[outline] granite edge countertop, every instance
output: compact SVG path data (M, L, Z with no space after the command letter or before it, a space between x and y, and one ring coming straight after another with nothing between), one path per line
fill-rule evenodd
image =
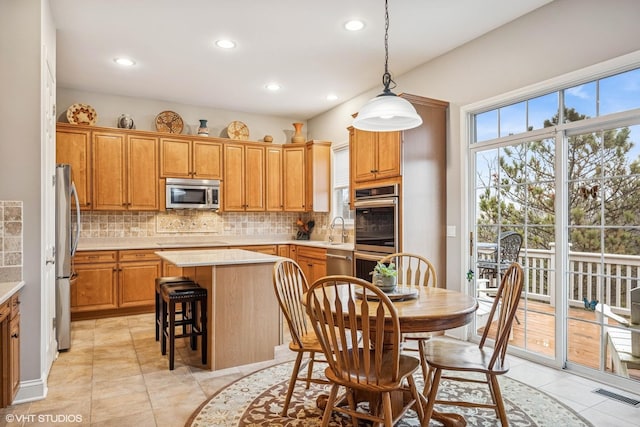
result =
M159 251L155 253L162 258L180 267L215 266L252 264L273 263L283 258L278 256L265 254L248 250L236 249L208 249L204 250Z
M289 244L354 251L354 243L332 243L320 240L297 240L280 236L253 238L243 238L220 236L181 236L151 238L147 237L113 238L81 238L78 245L77 251L112 250L125 250L144 249L167 250L183 248L210 248L234 246L253 246L258 245Z
M2 304L12 297L16 293L24 287L25 283L24 281L11 281L9 282L0 282L0 304Z

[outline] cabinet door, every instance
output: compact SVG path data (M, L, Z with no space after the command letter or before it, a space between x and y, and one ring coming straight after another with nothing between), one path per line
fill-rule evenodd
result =
M12 402L17 392L20 385L20 315L18 314L12 318L9 323L10 333L9 332L10 340L10 365L9 372L10 378L9 385L10 389L9 400Z
M305 196L306 194L305 207L305 211L322 212L329 212L330 208L332 188L331 187L331 150L329 142L320 141L318 142L308 142L306 150L306 175Z
M223 197L222 201L223 207L223 211L245 211L245 206L244 187L245 189L244 148L242 145L232 144L225 144L224 149L224 164L222 188Z
M133 210L159 210L158 191L159 186L158 167L158 156L157 139L152 137L128 136L127 147L127 179L128 209Z
M265 211L265 181L264 177L265 169L265 147L245 146L245 186L244 190L245 200L245 211Z
M71 165L72 174L72 178L75 184L81 209L86 210L91 209L91 181L90 130L62 129L59 128L56 133L56 163L65 163Z
M117 308L117 268L115 263L106 263L102 264L76 264L77 279L71 289L71 312L78 312Z
M159 259L155 261L131 262L120 263L119 268L119 308L129 307L154 305L155 297L155 279L161 276L161 262Z
M93 179L94 210L123 210L127 209L125 178L126 173L125 166L125 134L112 134L100 132L94 132L93 137L93 156L92 161L94 174Z
M390 178L393 177L400 176L401 150L401 132L380 132L376 134L378 138L377 145L377 163L375 175L376 179Z
M181 178L191 178L191 151L191 141L186 139L180 139L160 138L160 176L164 178L168 177Z
M284 202L284 211L305 211L305 191L306 187L305 178L305 152L306 148L305 144L299 144L299 146L289 147L284 147L283 154Z
M283 211L283 172L282 147L268 147L266 150L265 173L265 205L266 211Z
M352 172L355 182L369 181L375 179L376 163L376 147L377 137L375 132L363 131L354 129L350 149Z
M193 166L192 170L194 178L201 179L222 179L222 144L217 142L197 141L192 141L192 152Z

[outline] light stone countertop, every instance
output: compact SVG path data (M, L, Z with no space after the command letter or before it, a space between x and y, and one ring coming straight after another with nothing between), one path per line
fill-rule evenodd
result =
M103 250L151 249L186 248L228 246L279 244L291 244L315 247L340 249L345 250L354 250L354 243L340 243L334 244L326 241L316 240L296 240L286 236L270 236L255 238L240 238L232 236L190 236L180 235L169 237L90 238L81 238L78 247L78 251Z
M4 303L9 299L25 285L25 281L16 281L14 282L0 282L0 304Z
M222 265L256 264L261 263L273 263L284 258L277 256L239 249L208 249L206 250L168 251L160 251L156 252L157 255L179 267L213 266Z

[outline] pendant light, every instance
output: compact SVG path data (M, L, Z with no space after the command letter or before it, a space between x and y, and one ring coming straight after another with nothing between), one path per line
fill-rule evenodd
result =
M382 79L384 89L382 93L369 101L361 108L353 122L353 127L357 129L368 131L396 131L414 128L422 124L422 119L417 113L412 104L408 101L398 96L389 89L395 88L395 83L392 79L388 69L388 33L389 23L388 0L385 0L385 58L384 73Z

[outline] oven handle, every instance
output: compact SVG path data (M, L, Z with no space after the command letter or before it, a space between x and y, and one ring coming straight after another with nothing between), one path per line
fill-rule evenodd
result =
M371 261L377 261L381 259L387 255L388 254L379 254L359 252L354 252L354 259L359 259Z
M361 200L357 200L353 203L355 207L365 207L363 208L372 207L396 206L398 203L398 197L391 197L393 198L371 199Z

